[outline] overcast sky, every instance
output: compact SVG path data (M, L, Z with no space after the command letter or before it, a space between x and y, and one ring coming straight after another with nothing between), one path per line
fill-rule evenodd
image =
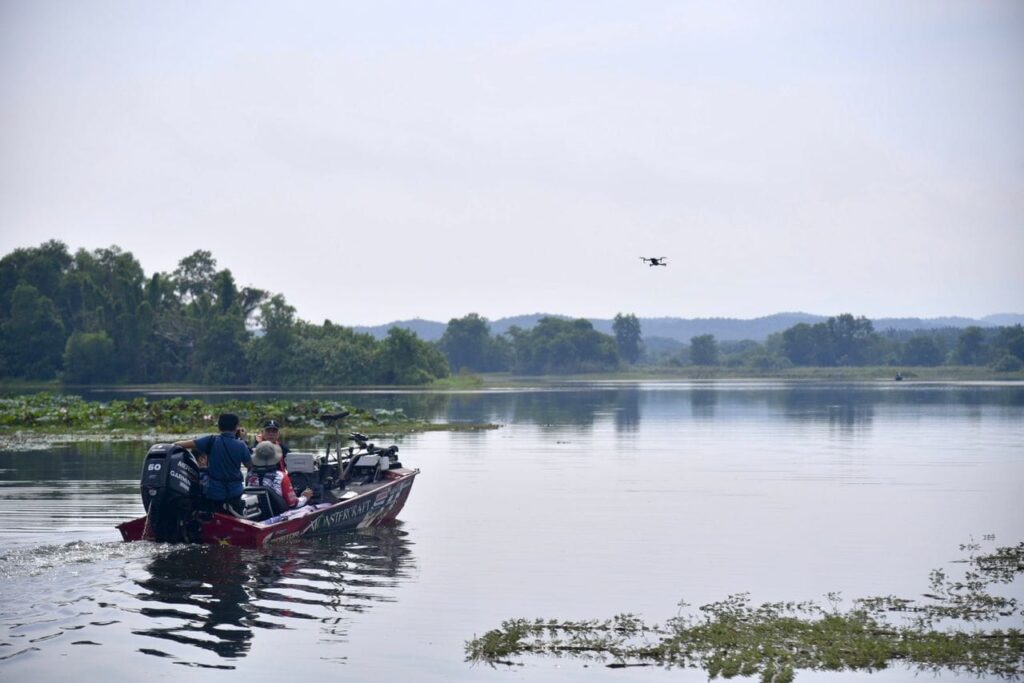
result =
M981 315L1024 311L1024 2L652 2L148 2L0 0L0 254L56 237L75 249L118 245L136 255L147 273L173 270L178 259L207 248L240 282L283 293L306 320L354 325L417 317L442 321L474 311L491 318L539 311L601 318L615 315L752 317L782 311L879 316ZM648 268L639 256L668 256L669 268Z

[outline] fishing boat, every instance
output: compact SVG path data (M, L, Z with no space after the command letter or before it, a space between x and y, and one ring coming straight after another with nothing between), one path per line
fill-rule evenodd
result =
M361 434L351 434L359 447L338 448L332 461L329 447L324 455L291 451L285 464L291 477L316 488L318 502L278 512L268 491L260 487L247 487L243 493L244 511L238 514L224 510L209 510L198 495L200 472L194 454L174 444L157 444L150 448L143 465L141 487L144 516L116 525L125 541L192 542L251 547L291 541L301 538L381 525L394 521L404 506L419 470L406 468L397 459L398 447L377 448Z

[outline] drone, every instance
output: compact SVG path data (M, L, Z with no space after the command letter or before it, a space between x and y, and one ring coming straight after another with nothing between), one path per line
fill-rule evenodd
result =
M649 267L660 266L667 266L667 257L639 257L643 262L648 263Z

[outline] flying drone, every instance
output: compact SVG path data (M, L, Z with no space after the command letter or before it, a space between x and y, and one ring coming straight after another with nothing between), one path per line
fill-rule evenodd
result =
M649 265L649 267L660 266L667 266L667 257L640 257L641 260Z

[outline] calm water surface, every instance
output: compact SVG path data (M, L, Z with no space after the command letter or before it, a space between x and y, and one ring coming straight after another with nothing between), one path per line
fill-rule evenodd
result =
M1024 385L710 383L609 384L457 394L411 393L330 394L363 407L397 408L431 419L501 423L499 431L416 434L399 441L403 463L422 470L397 527L256 551L222 547L179 547L121 543L113 525L141 513L136 477L148 444L70 445L50 452L0 453L0 676L8 680L50 680L100 672L108 682L186 676L190 679L259 679L274 671L303 679L332 676L351 681L706 681L703 671L643 669L611 670L570 660L526 659L521 667L492 669L463 662L463 642L511 617L601 618L632 611L654 622L676 615L680 599L697 606L745 590L755 601L818 599L831 590L850 598L876 594L921 595L933 567L957 573L958 544L991 536L1005 546L1024 540ZM868 675L799 672L797 681L862 679ZM873 681L913 680L914 672L898 667L871 676Z

